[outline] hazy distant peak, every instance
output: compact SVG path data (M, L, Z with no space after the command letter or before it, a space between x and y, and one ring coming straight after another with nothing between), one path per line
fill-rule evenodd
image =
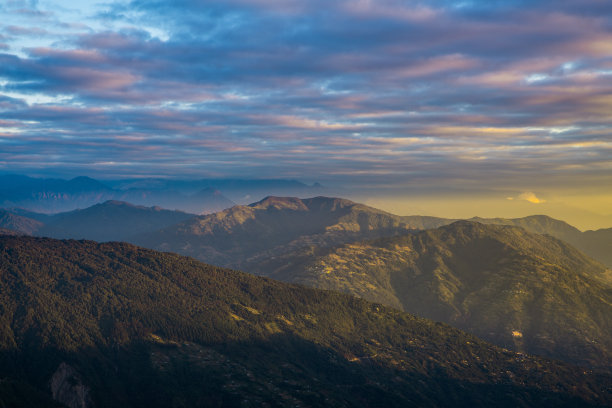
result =
M550 226L553 225L558 228L562 228L573 231L578 232L579 230L573 226L564 221L553 218L547 215L533 215L527 216L522 218L514 219L518 221L523 220L528 222L537 223L541 225L546 225Z
M128 210L163 211L170 211L158 206L149 207L135 204L126 201L120 200L107 200L107 201L97 204L81 210L75 210L76 212L81 211L94 212L97 210L102 210L106 209L111 210ZM63 214L68 214L72 212L68 212Z
M70 182L79 183L94 183L103 184L98 181L92 178L85 176L78 176L69 180Z
M138 206L129 202L120 200L108 200L106 201L98 204L92 207L121 207L140 208L147 208L143 206Z
M134 213L143 214L149 212L163 212L181 214L187 214L191 216L191 214L178 210L172 210L159 206L147 206L134 204L127 201L119 200L108 200L106 201L87 208L58 214L60 217L64 214L75 214L81 212L95 213L98 210L116 210L133 211Z
M220 191L211 187L206 187L199 190L192 194L192 196L211 195L218 194L221 192Z
M211 187L206 187L202 189L201 189L192 195L192 197L201 197L218 196L222 196L222 192L219 190L215 188Z
M83 176L78 176L68 181L67 184L74 188L82 189L87 190L110 190L110 188L104 184L99 181L89 177Z
M489 218L489 219L477 217L472 218L468 221L476 221L485 224L489 224L510 225L520 227L534 233L551 235L574 244L575 246L581 239L581 233L578 229L563 221L552 218L546 215L532 215L520 218Z

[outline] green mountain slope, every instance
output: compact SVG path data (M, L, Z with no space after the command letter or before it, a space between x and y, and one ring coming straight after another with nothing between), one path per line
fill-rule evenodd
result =
M435 230L330 248L307 248L251 266L251 271L281 280L305 284L315 287L342 291L462 328L496 344L519 351L542 355L582 364L612 367L612 272L564 242L548 236L529 233L520 228L461 221Z
M0 237L0 406L57 406L51 396L71 407L324 406L453 406L485 407L490 406L612 406L612 377L567 365L502 350L455 329L345 295L300 287L206 265L174 254L160 253L120 243L99 244L87 241L64 241L25 237Z

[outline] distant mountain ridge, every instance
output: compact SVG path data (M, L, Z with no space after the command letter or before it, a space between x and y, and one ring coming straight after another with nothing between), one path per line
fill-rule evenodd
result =
M204 189L210 189L220 191L231 200L238 204L246 204L254 202L271 195L282 196L293 196L306 197L327 191L327 189L318 183L308 185L296 180L270 179L214 179L187 180L144 179L109 181L110 185L121 190L141 189L150 190L174 190L183 191L189 194L194 194Z
M154 223L148 228L135 231L131 234L107 234L104 239L123 239L150 247L175 251L225 266L240 267L247 258L254 256L272 256L276 253L285 251L278 245L289 246L291 250L310 245L327 246L400 233L409 230L419 230L435 228L452 223L458 220L426 216L398 216L341 198L316 197L309 199L270 196L258 202L244 206L233 206L216 190L208 188L195 193L192 197L195 202L207 201L214 208L228 208L201 218L189 226L177 226L176 230L166 229L149 236L141 236L145 232L150 232L170 225L159 226ZM515 225L535 233L551 235L570 243L590 256L612 268L612 228L582 232L565 222L543 215L536 215L514 219L474 217L470 220L488 224ZM0 213L0 227L15 230L31 235L42 228L41 224L53 223L53 216L20 209L8 209ZM227 256L223 254L231 245L224 241L228 234L250 248L247 255L235 251ZM72 230L76 234L50 235L57 237L100 239L97 235L78 230L78 226L62 226L66 230ZM123 199L127 196L136 199L151 200L155 197L148 192L131 190L122 194ZM214 235L221 240L217 243L207 243L205 237ZM259 242L259 251L253 243L262 234L268 238ZM183 200L183 207L189 207L182 195L176 194L173 199ZM195 246L189 242L193 238ZM57 214L56 219L62 218Z
M8 208L17 207L40 212L50 213L87 206L113 198L113 190L107 186L93 179L86 177L77 177L70 180L54 179L42 179L16 175L5 175L0 177L0 207Z
M198 213L206 213L218 211L233 206L234 202L226 198L217 190L209 188L203 188L191 194L186 194L171 188L161 189L129 189L123 190L110 187L104 183L87 177L77 177L70 180L56 179L45 179L14 175L0 176L0 207L9 208L18 208L48 214L63 212L86 208L96 204L111 200L128 201L138 205L161 206L168 208L177 208Z
M236 268L244 267L248 258L256 257L268 257L308 245L334 245L357 240L398 234L413 229L401 217L347 200L338 198L316 197L308 199L301 199L293 197L275 197L271 196L247 206L236 206L218 213L193 218L182 223L136 239L135 242L146 247L185 254L213 264Z
M612 268L612 228L606 228L593 231L591 230L583 232L580 238L573 242L575 246L594 258L605 264L610 268Z
M193 219L148 236L136 238L134 242L147 247L172 251L195 257L201 260L224 266L248 269L250 263L257 262L261 258L271 257L312 245L324 247L412 231L436 228L458 220L424 216L399 216L345 199L324 197L305 199L272 196L247 206L236 206L220 212ZM612 228L584 233L564 222L544 215L537 215L514 219L497 218L489 219L475 217L471 220L487 224L514 225L539 234L548 234L572 244L595 259L612 267Z
M48 221L36 231L36 235L57 238L64 238L87 239L99 241L128 241L135 235L147 233L176 224L191 218L196 215L177 211L166 210L159 207L150 207L138 206L125 202L112 200L81 210L76 210L51 216Z
M582 364L612 367L612 271L585 256L565 242L549 236L530 233L519 227L459 221L449 225L416 233L342 245L330 248L310 247L250 265L252 272L281 280L324 289L338 290L395 307L425 317L445 322L473 333L496 344L516 350L542 355Z
M295 180L260 180L214 179L188 180L152 179L107 180L103 182L87 177L76 177L69 180L31 177L19 175L0 175L0 208L19 208L41 213L49 214L86 208L110 200L127 201L137 205L156 206L199 214L213 213L231 207L237 202L250 202L270 194L307 196L315 192L325 191L325 188L316 183L310 186ZM226 194L234 198L236 202L228 198Z
M524 228L528 231L540 234L547 234L565 241L569 243L586 254L612 268L612 228L601 229L594 231L587 231L583 232L561 220L557 220L545 215L535 215L526 217L513 219L497 218L487 219L476 217L471 219L486 224L512 225Z
M174 254L154 252L122 243L97 244L93 242L4 236L0 238L0 405L15 407L56 407L66 405L84 408L200 406L359 407L367 406L490 407L600 407L612 405L611 377L572 366L502 350L458 330L342 294L300 287L206 265Z

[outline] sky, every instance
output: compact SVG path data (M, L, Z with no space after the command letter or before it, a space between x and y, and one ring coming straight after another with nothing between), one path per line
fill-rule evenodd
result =
M321 183L360 200L400 214L423 214L445 216L517 216L546 213L583 228L612 227L612 1L606 0L403 1L399 0L137 0L100 1L50 0L1 0L0 5L0 172L62 177L85 175L99 179L128 177L223 178L279 178Z

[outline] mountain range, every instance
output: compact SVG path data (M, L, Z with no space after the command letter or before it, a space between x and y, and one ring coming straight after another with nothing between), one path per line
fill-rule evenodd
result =
M169 250L194 256L202 260L230 267L241 267L244 260L263 252L262 256L273 256L287 246L294 249L311 244L322 245L331 245L400 233L404 231L429 229L449 224L458 220L425 216L398 216L344 199L321 197L306 199L287 197L267 197L253 204L234 206L216 190L206 189L192 195L198 209L205 201L213 208L230 208L197 218L185 217L183 223L172 228L172 224L161 223L148 216L150 227L143 223L131 233L125 228L115 235L109 227L102 239L98 234L89 234L90 228L79 228L80 220L72 218L74 214L44 214L21 208L0 209L0 227L34 235L111 240L126 240L154 248ZM607 266L612 268L612 228L583 232L564 222L544 215L535 215L516 219L475 217L469 220L487 224L515 225L534 233L551 235L569 243ZM98 218L100 223L133 224L118 213L116 218L111 217L105 209L120 201L114 199L94 208L102 212L98 216L92 208L81 214L89 213L91 224ZM189 208L188 201L182 194L172 194L175 199L184 203L175 207ZM266 240L253 247L253 236L266 236ZM144 201L151 201L152 196L143 193ZM133 211L132 215L138 218L148 218ZM236 251L229 253L228 246L234 245ZM243 255L240 251L242 247L248 248ZM94 230L107 227L99 224ZM231 243L225 242L231 234ZM132 196L135 203L140 199ZM62 230L71 233L60 234Z
M470 219L479 222L489 224L514 225L525 229L528 231L540 234L547 234L567 242L582 251L586 254L612 268L612 228L606 228L595 230L591 230L583 232L563 221L557 220L544 215L535 215L526 217L513 219L497 218L486 219L477 217Z
M411 406L446 407L612 407L612 377L581 368L498 348L456 329L343 294L296 286L204 264L190 258L138 248L129 244L1 236L0 247L0 407L105 407L288 406L388 407Z
M252 272L285 281L348 293L458 327L496 344L513 350L546 356L580 364L610 368L612 361L612 271L592 260L568 244L551 236L535 234L514 226L488 225L466 221L460 221L446 226L417 233L331 247L309 247L252 265Z
M344 199L321 197L306 199L279 197L268 197L263 200L246 206L235 206L218 213L191 218L180 224L163 229L152 234L143 234L134 241L139 244L146 247L188 255L213 264L236 268L244 268L249 260L260 257L266 258L310 245L329 246L357 240L392 235L407 231L413 228L400 217Z
M318 197L307 199L291 197L268 197L260 201L246 206L236 206L217 213L192 218L180 224L166 228L155 233L136 238L132 241L146 247L176 252L195 257L204 261L228 267L248 269L259 261L301 248L311 246L330 246L379 237L401 234L411 231L424 230L447 225L458 220L424 216L398 216L361 204L338 198ZM494 218L490 219L474 218L470 220L488 224L514 225L538 234L547 234L568 242L600 262L612 267L612 228L583 232L562 221L542 215L514 219Z
M0 177L0 207L9 208L19 208L23 210L50 214L84 208L110 200L125 201L140 205L152 205L159 206L197 213L206 213L218 211L233 206L234 202L225 197L219 191L204 184L198 189L186 191L177 190L171 183L166 183L163 188L115 188L97 180L81 176L69 180L57 179L45 179L16 175L5 175Z
M143 190L166 191L170 190L179 191L189 194L193 194L204 189L211 189L221 192L233 202L241 204L248 204L270 195L307 197L319 193L327 192L329 190L318 183L308 185L296 180L270 179L212 179L186 180L163 179L147 178L148 179L110 180L106 182L114 188L122 190Z
M60 238L94 239L101 241L128 241L152 248L181 253L214 264L321 288L339 290L463 328L501 346L591 366L612 367L608 318L610 311L609 271L563 242L542 234L556 235L568 241L607 230L583 233L563 222L542 215L515 219L474 219L467 223L449 224L452 220L430 217L401 217L343 199L320 197L308 199L269 197L249 206L236 206L220 212L203 216L111 201L85 209L49 216L22 211L17 213L5 212L0 227L16 229L25 233ZM490 248L491 242L506 250L497 252ZM460 237L467 247L453 245ZM605 236L599 246L605 249L607 242ZM409 241L429 237L419 244Z
M217 212L239 203L251 202L270 194L309 196L316 192L324 192L325 188L316 183L310 186L294 180L252 180L218 179L184 180L162 179L97 180L82 176L67 180L62 179L36 178L19 175L0 175L0 208L18 208L46 214L51 214L85 208L110 200L125 201L138 205L155 206L198 214Z

